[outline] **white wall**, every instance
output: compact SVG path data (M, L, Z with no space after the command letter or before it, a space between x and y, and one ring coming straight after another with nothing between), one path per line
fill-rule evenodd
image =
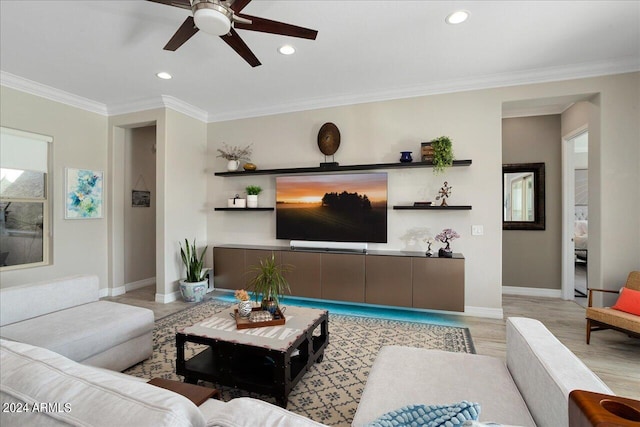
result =
M108 177L106 149L107 121L106 117L1 86L0 91L0 125L21 130L52 136L54 141L51 145L53 161L52 173L50 177L53 181L53 192L50 199L52 204L53 214L52 230L53 248L50 266L0 272L0 286L5 287L29 282L82 273L98 275L101 289L108 286L107 261L107 209L104 209L105 218L86 220L64 220L64 168L69 167L98 170L104 172L105 183ZM108 205L110 201L105 190L104 206Z
M163 191L165 195L163 229L164 240L161 244L165 252L164 278L163 282L165 295L174 295L179 289L179 279L186 276L179 252L179 242L184 242L185 237L192 241L195 237L199 252L207 243L207 220L209 213L205 208L206 192L206 163L207 157L206 124L183 114L167 109L166 114L166 152L164 164ZM210 266L213 252L209 249L206 265Z
M435 233L445 227L454 227L463 237L453 243L454 250L462 252L466 259L466 304L470 313L485 310L492 314L501 309L501 256L502 252L501 205L501 107L503 102L564 96L598 94L591 100L589 112L603 125L589 130L596 150L590 151L590 191L609 190L600 197L593 197L601 216L601 227L607 230L607 236L593 242L602 258L589 282L596 287L616 287L630 270L640 268L640 193L640 128L637 118L640 96L640 73L492 89L332 108L208 124L209 168L218 171L224 170L226 162L215 157L215 150L225 142L232 145L254 144L253 162L260 168L314 166L324 160L315 143L318 130L324 122L333 121L341 131L342 143L335 160L342 164L396 162L401 150L419 151L419 143L444 134L453 138L456 158L474 160L469 168L454 168L443 176L434 176L429 169L389 170L389 205L423 199L425 194L434 195L445 179L454 187L450 204L472 204L474 210L453 212L389 211L389 243L372 247L403 250L404 244L400 237L415 227L429 227ZM215 244L286 244L275 239L274 214L261 212L245 214L215 212L208 219L209 242ZM229 196L242 191L246 185L256 183L266 188L260 200L273 203L275 192L273 176L227 178L210 176L207 200L210 207L223 206ZM471 224L484 225L484 236L470 236ZM592 156L598 156L599 166L593 170Z
M420 143L442 135L451 136L456 159L472 159L472 166L451 168L444 175L436 176L429 167L403 170L388 170L388 206L411 203L420 200L433 200L445 180L454 188L448 201L450 205L473 205L473 211L388 211L388 244L369 244L372 249L411 250L426 250L426 245L419 241L409 248L403 237L419 228L429 228L433 236L445 228L454 228L462 237L452 243L453 250L466 256L466 303L471 311L476 307L489 308L496 315L501 315L501 270L500 266L501 240L501 162L501 101L489 91L482 91L381 102L210 124L208 134L211 170L225 170L225 161L215 157L215 150L225 142L234 145L254 144L253 161L260 168L316 166L325 159L317 147L317 132L324 122L334 122L341 131L341 145L334 158L342 165L368 163L397 162L401 151L412 150L415 158L419 158ZM289 244L275 239L275 214L267 212L246 213L216 212L210 215L208 226L209 241L214 244L232 243L257 244ZM275 206L275 179L272 175L236 178L209 177L208 202L211 208L225 205L228 197L242 192L247 184L260 184L265 190L260 196L261 204ZM484 236L471 236L471 224L484 225Z

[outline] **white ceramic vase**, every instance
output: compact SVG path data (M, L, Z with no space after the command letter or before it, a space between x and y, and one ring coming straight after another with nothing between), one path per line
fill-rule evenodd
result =
M227 169L232 172L238 170L240 163L240 161L238 160L229 160L227 164Z
M248 318L250 315L252 311L253 305L251 301L249 300L245 300L247 301L240 301L238 304L238 312L241 318Z
M247 207L250 208L257 208L258 206L258 195L247 195Z

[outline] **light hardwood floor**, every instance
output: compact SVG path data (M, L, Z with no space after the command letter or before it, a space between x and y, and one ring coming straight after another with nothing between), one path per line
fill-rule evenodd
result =
M586 346L585 331L584 308L572 301L550 298L514 296L503 296L503 309L505 317L518 316L539 319L565 345L572 351L591 369L618 395L640 400L640 339L631 338L622 333L608 330L592 333L591 344ZM506 343L505 320L500 320L461 316L461 321L470 329L477 353L506 358ZM104 298L110 300L153 309L156 319L161 318L193 305L180 301L164 304L153 302L155 289L152 285L117 297Z

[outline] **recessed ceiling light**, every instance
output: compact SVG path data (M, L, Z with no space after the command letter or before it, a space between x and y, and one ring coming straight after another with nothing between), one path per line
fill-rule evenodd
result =
M166 72L160 72L155 75L158 77L158 78L167 80L172 78L172 75Z
M284 55L291 55L295 53L295 49L293 46L289 45L282 45L278 50L278 52Z
M470 14L468 11L464 10L459 10L461 11L456 11L450 14L446 17L445 21L450 24L459 24L467 20Z

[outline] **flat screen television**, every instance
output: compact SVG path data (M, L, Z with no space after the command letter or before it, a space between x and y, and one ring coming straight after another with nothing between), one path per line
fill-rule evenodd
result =
M320 241L387 243L387 173L362 173L354 174L293 175L276 177L276 239Z

